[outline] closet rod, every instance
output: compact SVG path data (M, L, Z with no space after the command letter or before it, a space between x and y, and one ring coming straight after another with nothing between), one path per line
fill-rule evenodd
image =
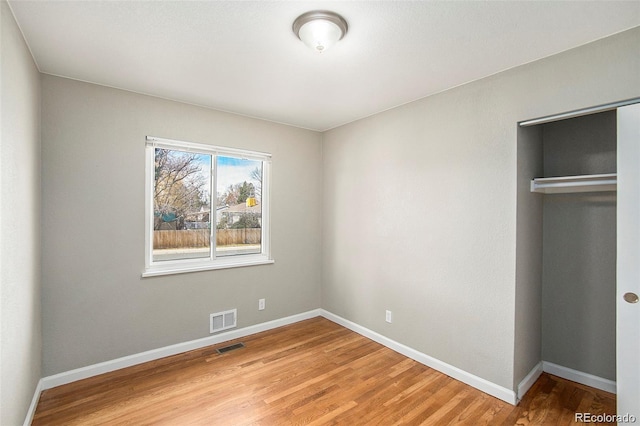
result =
M617 173L610 174L587 175L573 176L552 177L542 178L535 178L531 180L530 189L531 192L545 193L549 194L560 193L598 192L605 191L616 191L617 187Z
M601 112L612 110L621 107L637 103L640 103L640 98L634 98L613 103L605 104L588 108L571 111L524 121L519 123L520 127L525 127L557 121Z

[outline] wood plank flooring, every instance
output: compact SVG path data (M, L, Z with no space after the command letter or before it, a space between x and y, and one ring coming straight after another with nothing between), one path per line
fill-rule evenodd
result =
M575 412L615 414L615 395L543 374L517 407L512 406L401 355L326 319L320 317L239 339L247 347L221 354L215 350L234 341L165 358L46 390L41 395L34 418L33 425L363 425L499 425L560 425L575 424Z

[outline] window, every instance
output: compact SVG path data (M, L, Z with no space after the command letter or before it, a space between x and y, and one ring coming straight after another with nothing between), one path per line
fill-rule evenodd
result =
M272 263L269 252L269 186L270 154L163 139L147 136L146 152L146 266L143 276L149 276Z

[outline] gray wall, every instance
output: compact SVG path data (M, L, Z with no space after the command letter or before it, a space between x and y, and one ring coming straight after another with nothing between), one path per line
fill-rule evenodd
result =
M543 263L542 352L544 360L590 374L616 381L615 343L616 329L616 193L604 193L558 194L544 196L543 232ZM610 173L616 172L616 112L612 111L543 125L544 176L553 176Z
M532 225L520 221L518 172L517 121L587 106L640 96L639 28L402 106L322 134L104 87L43 75L41 81L5 2L2 2L2 181L2 405L1 424L21 422L39 377L209 335L208 314L237 306L240 328L321 307L416 349L512 390L540 355L540 313L532 308L522 311L529 297L536 299L535 278L526 277L528 248L519 245L518 237ZM273 158L272 265L141 279L144 262L144 135L149 135L272 152ZM42 158L39 152L39 105L42 109ZM384 309L394 311L394 324L384 323ZM267 298L267 310L257 311L257 298ZM42 215L42 263L40 248L40 211ZM42 304L40 308L40 264L42 268ZM12 223L22 224L19 237Z
M514 389L520 382L542 359L541 319L542 309L543 198L541 194L530 192L531 178L543 176L543 155L542 128L538 126L523 128L518 126L517 133L517 203L516 268L515 319Z
M1 97L0 130L0 234L1 238L0 275L1 348L0 353L1 376L0 381L0 425L22 424L41 374L41 353L42 335L41 324L40 173L40 82L38 72L7 3L3 0L0 3L0 32L1 46L0 53Z
M529 318L516 318L516 297L516 257L527 256L526 250L517 251L517 121L555 113L640 96L640 58L636 52L640 41L640 27L590 44L483 79L326 132L324 136L323 286L322 293L323 308L441 360L511 390L528 368L514 358L529 360L539 358L539 345L526 343L530 339L540 339L539 326L523 326L519 323L539 321L539 313L531 312ZM385 323L385 308L394 311L394 324Z
M209 336L209 313L238 308L238 328L320 308L321 206L321 134L314 132L47 75L42 76L43 211L43 372L45 376L144 351ZM145 135L269 152L273 154L272 181L272 253L276 264L141 279L144 263L144 199ZM267 310L257 311L258 298L266 298Z

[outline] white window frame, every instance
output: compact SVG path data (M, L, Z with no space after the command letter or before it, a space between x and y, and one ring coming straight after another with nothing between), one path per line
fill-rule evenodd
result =
M271 154L265 153L162 138L146 136L145 187L145 268L141 276L145 277L230 268L267 264L275 263L270 254L270 182ZM210 256L206 258L183 259L159 261L153 261L153 226L154 202L153 198L155 181L155 148L160 148L212 155L211 198L211 210L210 219L212 231L211 235ZM216 232L216 190L216 156L223 156L262 161L263 167L261 200L262 206L261 231L261 252L257 254L246 254L227 256L216 258L215 254Z

